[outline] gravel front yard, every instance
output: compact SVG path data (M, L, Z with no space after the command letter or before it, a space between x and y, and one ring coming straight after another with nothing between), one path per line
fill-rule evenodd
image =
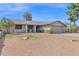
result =
M29 33L36 36L38 36L40 37L36 40L21 40L23 39L18 37L17 39L16 37L14 38L6 39L3 41L0 40L1 44L0 42L0 47L1 55L12 56L55 56L53 55L57 56L61 56L66 55L64 56L69 55L69 56L72 55L78 55L79 57L79 41L76 41L72 42L72 40L79 40L79 33L75 34L52 34L38 33Z

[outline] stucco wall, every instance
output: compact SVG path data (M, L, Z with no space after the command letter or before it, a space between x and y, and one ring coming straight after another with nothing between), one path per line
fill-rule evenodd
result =
M66 30L65 26L55 26L48 25L40 27L40 30L51 30L55 33L61 33L66 31ZM22 29L15 29L15 25L14 28L10 29L10 32L13 33L25 33L26 31L26 25L22 25Z
M14 26L13 32L16 33L22 33L26 32L26 26L24 25L22 25L22 29L15 29L15 28Z
M43 26L43 30L50 30L51 28L51 26Z

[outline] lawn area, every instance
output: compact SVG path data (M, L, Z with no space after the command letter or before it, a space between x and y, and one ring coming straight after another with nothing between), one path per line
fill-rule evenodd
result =
M19 37L20 38L26 36L25 34L23 35L18 35L10 34L6 34L5 38L14 38L14 37L18 38Z
M8 39L15 38L22 39L24 37L29 37L29 39L34 40L38 39L39 37L34 35L28 34L21 34L17 35L11 34L6 34L5 38Z

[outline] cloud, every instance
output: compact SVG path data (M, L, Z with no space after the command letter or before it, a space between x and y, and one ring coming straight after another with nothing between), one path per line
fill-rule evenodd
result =
M66 3L57 3L53 5L55 6L53 7L58 8L65 8L69 5ZM52 7L52 6L51 5L51 7Z
M4 3L0 4L0 12L6 14L10 14L19 12L25 10L27 11L29 9L33 6L35 6L42 5L47 6L51 8L66 8L67 4L57 3L45 3L47 4L43 3L33 4L19 3ZM42 13L48 13L49 11L50 10L45 10L43 11L42 9ZM40 12L40 11L39 10L39 12ZM54 10L54 12L55 12L55 11Z
M19 7L21 6L18 7L10 8L9 11L18 11L16 12L21 11L25 9L28 10L30 8L24 7Z
M66 3L52 3L54 4L50 4L49 3L50 7L55 8L65 8L69 5Z
M64 8L68 6L70 4L68 3L39 3L37 4L33 4L34 6L38 6L36 5L40 6L38 5L46 6L54 8Z
M29 8L30 7L25 4L20 3L22 4L20 4L16 3L18 4L11 3L13 4L9 4L5 3L6 4L0 4L0 12L4 14L10 14L22 11L23 10L28 10Z
M10 8L10 11L20 11L25 9L28 10L29 8L30 7L25 4L15 4L11 7L13 8Z

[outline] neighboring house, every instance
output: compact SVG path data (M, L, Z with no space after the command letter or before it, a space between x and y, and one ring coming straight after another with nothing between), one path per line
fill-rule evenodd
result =
M49 23L37 22L33 21L19 20L13 20L13 21L15 24L16 25L12 28L10 30L11 33L20 33L33 32L43 32L45 30L50 29L54 31L54 33L61 33L66 31L66 25L59 21L55 21L50 23L48 22Z

